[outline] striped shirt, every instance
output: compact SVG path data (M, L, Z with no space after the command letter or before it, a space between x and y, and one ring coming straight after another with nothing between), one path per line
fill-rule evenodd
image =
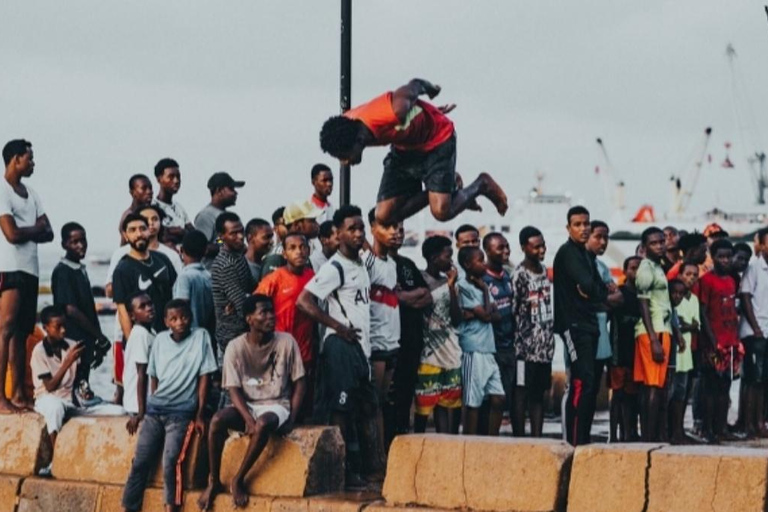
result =
M246 297L251 294L254 288L253 278L244 255L231 252L226 246L222 246L211 267L212 288L216 321L215 335L218 348L218 358L221 363L227 343L232 339L249 330L243 314L243 304ZM229 314L225 311L228 304L232 305L234 310Z

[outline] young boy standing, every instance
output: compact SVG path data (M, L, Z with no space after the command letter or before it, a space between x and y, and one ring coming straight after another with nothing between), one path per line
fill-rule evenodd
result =
M250 442L241 466L229 486L234 506L239 509L248 503L248 495L244 487L244 477L259 458L272 433L288 434L297 419L303 399L306 379L299 346L292 336L285 332L275 332L276 318L271 299L265 295L257 294L247 298L243 306L250 331L231 341L227 347L224 358L222 387L228 389L233 405L218 412L212 419L208 443L210 470L210 480L207 488L201 495L198 501L200 510L211 510L215 495L223 489L220 479L221 455L230 430L244 431L250 437Z
M670 408L670 424L673 444L681 444L685 442L684 419L690 386L690 375L694 368L693 357L693 344L694 336L698 334L700 321L700 307L698 299L691 291L698 279L698 265L691 263L683 263L679 277L669 283L677 289L670 289L671 299L676 299L676 293L683 293L680 301L675 307L683 341L682 349L676 354L676 365L673 380Z
M175 246L181 243L186 232L194 228L187 213L181 204L172 198L178 194L181 183L181 176L179 165L173 158L163 158L155 165L154 174L160 188L154 203L161 209L164 215L162 220L164 229L162 242Z
M262 266L264 262L264 258L269 254L272 249L274 234L272 227L265 219L255 218L248 221L245 227L245 234L246 244L245 257L252 275L255 284L258 285L262 277Z
M85 229L79 223L69 222L61 228L61 244L65 252L65 256L52 271L51 284L54 305L60 306L67 314L66 330L69 338L78 341L84 342L84 348L78 367L75 395L80 405L91 405L95 397L89 385L90 367L98 367L111 348L111 343L102 332L95 308L95 303L88 274L82 261L86 254L88 245Z
M146 398L149 390L147 369L152 344L156 334L153 329L152 325L155 318L155 311L151 298L145 292L138 292L128 299L127 307L133 326L127 342L124 357L123 385L124 389L123 407L131 416L126 427L130 434L135 434L146 413ZM139 396L145 397L143 401Z
M536 228L529 226L522 229L519 235L519 242L525 258L515 270L512 278L514 298L512 308L516 324L515 346L517 358L517 369L515 399L515 418L523 423L518 427L524 433L526 408L530 418L532 437L541 437L543 429L544 409L543 405L544 395L551 385L552 360L554 356L554 325L552 284L548 277L546 268L543 263L546 252L546 245L542 233Z
M460 250L458 255L459 263L467 275L458 281L459 303L462 310L463 320L459 327L459 341L462 349L463 401L465 408L465 418L464 433L468 435L476 435L478 431L479 411L484 399L489 397L490 409L488 421L488 435L497 436L500 428L505 400L505 395L499 368L495 359L495 347L492 323L501 319L488 287L483 278L486 269L483 252L477 247L465 247Z
M738 374L743 355L743 351L738 336L738 325L739 319L736 307L736 281L730 273L733 250L732 245L726 238L713 241L710 251L714 268L699 279L699 300L701 304L702 316L703 366L702 370L705 417L704 436L711 441L726 437L727 418L730 388L733 377Z
M149 398L137 393L138 401L146 400L146 414L142 422L131 469L123 492L122 505L126 511L138 511L142 509L143 497L149 475L154 469L162 445L165 511L180 511L182 503L182 485L177 476L194 432L201 436L206 432L203 411L207 396L210 374L216 371L217 367L209 334L203 329L192 329L190 303L181 299L172 299L165 307L164 321L168 330L161 332L153 342L147 370L151 383L151 394Z
M215 316L212 286L212 278L210 272L203 266L202 261L206 252L207 240L203 233L193 229L185 234L181 246L181 255L184 266L178 276L173 288L173 298L189 300L192 313L192 327L198 327L205 328L213 337L215 329Z

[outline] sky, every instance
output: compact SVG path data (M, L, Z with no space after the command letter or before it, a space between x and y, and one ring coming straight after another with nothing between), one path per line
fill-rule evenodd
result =
M690 211L744 208L754 203L746 157L757 149L767 149L768 109L761 86L768 82L768 24L762 3L677 0L634 3L591 0L577 2L425 0L353 3L353 105L422 76L444 88L436 103L458 103L452 115L458 133L458 170L469 180L482 170L494 175L513 199L528 194L537 172L544 172L547 193L565 193L597 209L610 202L601 179L625 181L629 217L640 204L652 204L659 213L668 207L670 174L685 174L696 161L706 126L714 128L709 148L713 163L703 168ZM118 243L117 222L130 203L127 182L131 173L151 174L155 162L168 155L180 161L183 182L178 199L192 216L210 200L205 184L211 173L223 170L247 182L234 209L244 218L269 217L276 207L310 196L309 170L315 162L336 163L319 149L318 134L324 120L339 111L339 1L117 2L43 1L0 3L0 63L0 140L23 137L33 142L37 167L29 182L40 194L55 230L71 219L86 225L93 251L109 253ZM386 150L373 147L352 172L352 201L367 209L373 206ZM737 51L738 94L734 95L725 47L731 42ZM610 178L594 138L602 137L615 173ZM728 141L735 169L721 169ZM735 113L734 98L742 112L741 123Z

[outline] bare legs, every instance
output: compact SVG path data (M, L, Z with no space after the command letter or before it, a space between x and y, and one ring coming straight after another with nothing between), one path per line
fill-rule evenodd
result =
M19 408L11 402L4 392L9 360L14 361L14 372L11 399L15 401L20 387L23 389L23 379L24 361L22 361L22 373L18 373L15 358L19 351L12 346L16 344L15 335L15 328L19 302L20 298L18 290L11 289L0 292L0 385L3 386L3 391L0 395L0 413L15 413L20 412Z

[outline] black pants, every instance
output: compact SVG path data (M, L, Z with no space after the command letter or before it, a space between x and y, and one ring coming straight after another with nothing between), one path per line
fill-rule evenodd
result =
M411 338L405 337L401 338L397 365L393 377L391 400L394 404L390 413L394 418L394 432L387 433L387 439L391 439L396 435L409 433L411 425L411 407L413 402L417 380L417 372L420 362L423 343L421 336Z
M575 330L571 330L561 334L565 344L565 352L570 364L570 377L565 410L566 440L574 446L589 444L591 440L591 427L595 412L597 391L599 383L596 376L595 359L597 348L598 334L591 334Z

